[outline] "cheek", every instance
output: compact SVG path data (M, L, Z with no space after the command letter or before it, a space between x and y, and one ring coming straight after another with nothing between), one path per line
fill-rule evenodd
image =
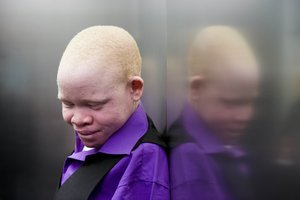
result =
M73 114L72 113L70 110L63 108L62 109L62 114L64 121L70 124L71 124L71 119Z
M129 117L133 111L134 107L134 102L129 90L125 90L117 97L115 103L114 101L112 107L114 107L116 113L117 111L119 120L125 119L129 118Z
M131 97L130 92L130 91L124 88L120 88L122 89L117 90L113 96L111 102L107 104L101 110L93 112L94 119L97 124L102 127L108 130L113 131L121 127L128 119L133 111L134 106L134 102Z
M106 135L110 135L114 133L116 131L122 126L124 121L123 121L121 117L121 113L116 112L115 110L111 110L107 112L104 112L104 109L103 112L101 111L94 114L94 124L97 128L102 130Z
M100 111L94 113L93 115L96 123L101 126L105 127L109 129L117 129L119 128L127 121L131 114L129 106L123 102L119 102L117 105L117 103L115 104L113 103L104 109Z

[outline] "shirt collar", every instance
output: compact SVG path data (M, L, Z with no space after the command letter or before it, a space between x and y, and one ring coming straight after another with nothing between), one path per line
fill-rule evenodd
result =
M238 146L232 146L229 148L220 142L220 141L215 135L205 124L198 114L191 105L187 104L186 104L183 111L182 115L182 119L183 125L184 127L187 131L193 138L198 145L200 145L204 152L209 154L224 153L228 153L234 157L242 157L246 155L246 153L242 147Z
M147 116L142 104L140 102L137 108L121 128L114 133L99 149L94 149L87 151L82 151L84 146L76 132L75 133L75 149L73 154L68 157L71 158L84 161L86 156L94 154L98 152L108 154L125 154L129 155L137 142L146 132L148 128Z

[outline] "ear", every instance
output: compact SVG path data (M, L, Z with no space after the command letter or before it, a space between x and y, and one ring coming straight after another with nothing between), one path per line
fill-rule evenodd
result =
M130 78L129 83L130 88L131 92L132 98L134 101L139 101L141 99L143 91L143 87L144 83L143 79L139 76L134 76Z
M203 87L205 83L205 79L204 77L200 75L198 75L190 77L189 82L189 97L190 101L197 101L199 98L201 94L201 90Z

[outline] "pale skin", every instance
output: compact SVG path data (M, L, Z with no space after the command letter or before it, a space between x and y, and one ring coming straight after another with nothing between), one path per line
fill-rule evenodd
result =
M124 78L121 78L120 74L125 73L117 65L113 65L112 62L101 62L97 67L89 68L89 66L82 66L76 67L62 66L59 71L57 79L58 85L58 97L62 103L62 112L64 120L73 127L85 146L92 148L100 148L109 138L113 134L125 123L137 107L138 103L142 96L143 88L143 79L139 76L132 76Z
M199 115L206 124L224 144L231 145L237 144L241 136L247 127L254 114L254 103L258 95L259 79L259 72L257 66L248 63L238 62L239 60L236 62L220 62L220 66L209 66L214 69L209 76L204 74L196 74L190 77L189 84L189 100L192 106L198 111Z

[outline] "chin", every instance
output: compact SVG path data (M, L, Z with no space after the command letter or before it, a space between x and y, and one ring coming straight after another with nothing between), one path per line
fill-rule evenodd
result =
M235 145L239 143L241 138L243 134L243 132L237 131L231 131L233 130L229 131L227 130L228 131L224 131L222 135L221 133L221 137L224 143L224 144L229 145Z
M235 133L231 136L230 140L232 144L239 144L240 141L243 134L242 132L238 132L240 133Z

